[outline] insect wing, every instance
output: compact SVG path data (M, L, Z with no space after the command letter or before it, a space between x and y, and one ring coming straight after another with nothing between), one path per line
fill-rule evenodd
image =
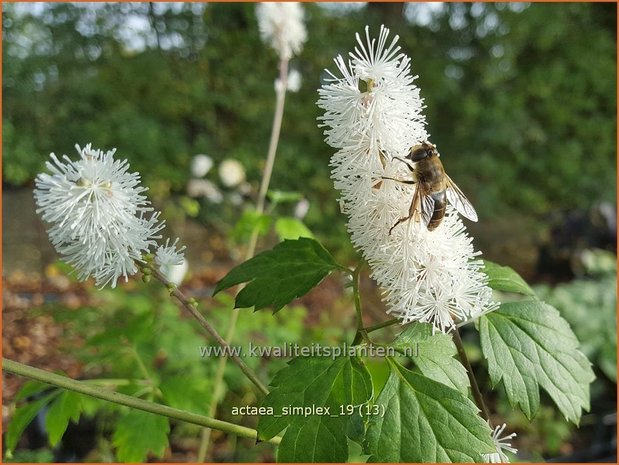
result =
M420 220L424 227L427 227L430 222L432 216L434 211L434 207L435 201L431 196L424 192L422 186L419 184L415 192L414 203L414 207L416 212L419 216Z
M478 218L476 211L470 202L462 192L446 173L445 175L447 182L446 195L448 202L462 215L472 221L477 222Z

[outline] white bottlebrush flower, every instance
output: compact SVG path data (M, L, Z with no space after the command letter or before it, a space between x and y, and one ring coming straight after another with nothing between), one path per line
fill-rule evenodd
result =
M225 159L219 166L218 170L219 176L224 186L229 187L233 187L237 186L245 181L246 174L242 164L238 161L233 159Z
M263 41L271 46L277 53L282 60L288 60L301 51L303 44L307 40L307 35L304 20L304 14L302 6L298 3L290 2L281 3L277 2L265 2L257 5L256 12L260 33Z
M148 189L140 186L140 177L138 173L130 173L127 160L114 160L115 150L104 152L92 149L90 144L83 148L76 146L81 158L74 162L66 156L61 160L51 153L52 162L45 164L50 172L39 174L36 179L35 200L42 219L50 225L48 232L52 244L65 261L75 268L79 279L84 280L91 276L95 278L97 285L102 287L110 283L114 287L119 277L127 277L137 272L136 261L140 261L143 254L156 244L157 234L164 226L158 219L160 213L154 212L147 218L145 214L153 211L150 203L142 193Z
M516 455L517 449L512 447L510 440L517 436L515 432L501 438L500 437L506 427L505 422L504 424L495 428L492 434L492 438L496 447L496 452L491 454L483 454L482 457L488 463L509 463L510 461L506 454L502 451L506 450Z
M210 170L213 166L214 162L213 162L212 158L207 155L202 154L198 154L193 157L191 164L191 173L194 178L201 178L205 176Z
M365 41L357 34L358 45L347 61L340 56L335 59L341 78L332 73L320 90L318 104L325 112L320 118L320 126L325 128L326 143L339 150L330 158L335 188L339 190L342 210L349 218L348 227L353 244L361 251L371 268L373 277L381 288L388 312L401 319L403 323L416 321L432 323L435 329L446 332L458 323L496 307L485 275L480 271L482 266L460 217L449 204L441 225L431 232L412 218L390 231L399 218L407 217L415 186L383 178L411 179L410 169L396 157L406 157L413 146L427 140L422 102L410 68L410 59L400 52L396 37L390 41L388 29L381 27L378 40L370 38L367 27Z

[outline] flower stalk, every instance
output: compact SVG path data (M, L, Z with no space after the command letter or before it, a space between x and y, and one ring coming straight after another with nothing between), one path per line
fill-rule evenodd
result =
M457 349L458 355L467 372L473 396L483 418L490 424L490 420L489 413L480 390L469 361L461 338L459 334L458 329L454 329L453 334L453 339Z
M227 352L231 354L231 358L234 362L251 382L257 387L262 394L266 395L270 392L259 379L255 373L251 370L239 356L233 353L229 344L202 315L197 309L195 303L195 299L190 299L181 291L177 287L173 285L156 269L151 266L151 272L154 277L161 282L170 290L170 295L176 298L185 310L186 310L197 320L201 327L221 345Z
M1 363L3 371L35 380L64 389L147 412L164 416L169 418L215 429L242 437L257 439L257 431L246 427L170 407L116 392L94 385L96 380L80 381L75 380L4 358ZM277 445L281 441L281 437L275 437L267 442Z

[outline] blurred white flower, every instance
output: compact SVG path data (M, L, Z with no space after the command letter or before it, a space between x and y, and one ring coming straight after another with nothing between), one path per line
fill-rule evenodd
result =
M287 80L287 90L294 93L299 91L301 86L302 81L302 77L299 71L294 69L289 72ZM282 83L280 79L277 78L274 85L276 92L281 92Z
M303 198L295 205L294 213L294 217L295 217L300 220L301 220L306 216L308 212L310 207L310 203L307 199Z
M414 321L429 322L440 331L448 331L458 322L495 308L486 276L480 271L482 265L463 224L456 212L448 205L446 215L439 227L431 232L412 219L389 231L399 218L406 217L416 187L382 178L410 179L410 171L397 157L405 157L413 146L427 139L422 101L410 70L410 59L400 52L396 37L388 42L389 30L382 26L378 40L370 38L367 27L365 42L357 35L358 46L346 62L340 55L334 60L342 77L332 74L319 91L318 106L326 112L319 118L325 134L327 143L338 150L331 159L332 172L335 188L339 190L342 211L349 216L348 228L353 244L361 251L371 268L373 278L379 283L388 312L401 319L403 323Z
M191 173L194 178L201 178L205 176L210 170L213 166L213 162L212 158L207 155L202 154L198 154L193 157L191 164Z
M510 463L509 459L503 451L504 449L514 454L517 454L517 449L512 447L511 446L511 442L506 442L516 437L516 433L512 433L502 438L499 437L503 432L506 427L505 422L504 424L495 428L492 434L492 438L495 443L496 448L496 452L491 454L482 454L483 459L488 463Z
M260 33L263 41L271 46L277 53L282 60L288 60L300 52L307 37L304 21L304 14L302 6L298 3L289 2L283 3L271 2L257 4L256 11Z
M242 165L239 161L232 159L226 159L219 165L218 172L221 180L225 187L234 187L244 182L246 176L245 171Z
M138 271L135 261L141 261L142 254L148 251L150 247L156 245L157 234L165 225L158 220L159 212L154 212L146 219L145 213L153 211L150 203L142 193L148 189L139 186L140 174L128 172L129 166L127 160L114 160L115 150L104 152L92 149L90 144L83 148L76 146L81 158L75 162L64 156L62 161L51 153L52 162L47 162L46 166L51 173L42 173L37 176L34 194L39 213L44 221L50 224L48 232L52 244L65 261L75 268L79 279L84 280L93 275L99 287L110 284L115 287L118 277L131 275Z
M162 266L160 269L161 272L168 281L178 286L182 283L187 273L188 269L188 264L186 259L183 259L181 263L177 265L170 265Z
M223 201L223 195L217 186L209 180L203 179L190 179L187 185L187 194L191 197L197 198L198 197L204 197L212 203L218 204Z

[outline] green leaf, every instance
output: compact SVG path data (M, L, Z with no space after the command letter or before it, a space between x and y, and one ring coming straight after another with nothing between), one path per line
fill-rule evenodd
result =
M272 220L270 216L263 214L261 214L254 210L248 209L243 212L240 219L236 223L232 232L232 237L238 242L248 239L253 233L255 229L260 237L261 236L265 235L269 230Z
M343 462L348 458L347 433L356 415L340 414L341 406L361 406L367 403L372 395L372 384L369 372L357 357L322 358L314 357L299 357L290 361L287 367L278 372L271 383L272 389L261 406L272 409L273 414L260 416L258 427L258 437L262 440L270 439L287 427L278 451L278 462ZM312 412L307 416L291 413L290 407L322 408L330 411Z
M310 230L305 225L305 224L296 218L292 217L279 217L275 223L275 230L280 240L284 240L289 239L293 240L302 237L312 238L314 237Z
M539 406L539 387L543 388L550 396L567 419L577 424L580 419L582 409L589 410L589 385L595 378L588 359L578 349L579 343L568 324L552 306L537 300L504 303L499 310L490 313L480 318L479 329L483 354L488 361L490 378L495 386L502 380L507 393L508 399L512 406L518 405L528 418L533 418Z
M267 195L269 199L273 204L277 204L295 202L301 200L303 197L301 193L297 192L284 191L274 190L269 190Z
M149 452L160 458L168 445L168 434L170 429L168 418L150 413L141 411L136 409L132 409L118 420L113 436L113 444L116 448L116 455L119 460L123 462L144 462Z
M81 411L81 400L82 396L74 392L68 391L64 391L57 397L51 405L46 415L45 423L50 445L55 446L64 434L68 426L70 420L76 423L79 419Z
M15 401L23 400L29 397L39 393L45 390L49 390L50 386L44 383L37 381L29 380L22 386L15 396Z
M388 381L375 402L385 414L370 417L366 439L366 452L373 454L370 461L381 462L483 462L481 454L495 452L495 447L491 438L492 431L489 426L479 415L479 411L472 401L460 392L419 374L410 371L390 359L391 371Z
M207 378L196 379L192 374L176 375L166 376L159 387L166 401L169 406L183 410L187 410L195 413L208 415L209 409L209 405L212 395L212 386Z
M454 356L458 352L451 336L440 332L433 334L432 325L425 323L415 323L410 325L399 335L394 343L395 349L403 349L412 350L414 355L410 358L425 376L462 392L468 395L469 380L464 366Z
M535 293L522 278L522 277L511 268L506 266L502 266L492 262L484 260L484 267L482 271L489 277L488 285L489 287L496 290L515 293L522 294L534 297Z
M25 429L31 422L40 410L52 400L60 394L61 390L56 390L41 398L27 403L22 406L17 408L7 428L5 438L6 455L10 458L12 453Z
M301 238L297 240L287 240L277 245L274 249L264 252L234 268L216 285L214 295L223 290L244 282L249 284L238 293L235 302L235 308L246 308L253 307L258 310L271 305L275 312L294 299L303 295L315 286L332 271L339 268L345 268L337 264L327 250L317 241L307 238Z

